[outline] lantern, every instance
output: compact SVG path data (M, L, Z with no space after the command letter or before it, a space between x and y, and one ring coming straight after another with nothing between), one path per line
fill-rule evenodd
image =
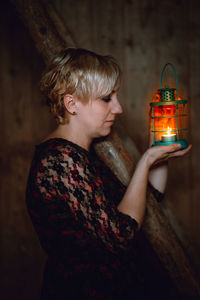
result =
M171 63L167 63L164 67L161 74L161 87L153 100L150 104L150 129L152 134L153 142L153 146L162 145L168 145L172 144L177 143L181 144L181 149L187 148L188 144L186 139L188 130L187 126L188 120L187 104L188 100L181 100L178 96L178 87L177 76L176 71L174 67ZM165 88L162 88L162 83L163 75L165 71L167 66L171 66L174 72L176 80L176 88L169 88L166 84Z

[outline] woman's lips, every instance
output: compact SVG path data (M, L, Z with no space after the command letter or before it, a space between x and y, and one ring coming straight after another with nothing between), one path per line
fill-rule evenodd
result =
M113 124L114 122L114 120L110 120L106 121L106 123Z

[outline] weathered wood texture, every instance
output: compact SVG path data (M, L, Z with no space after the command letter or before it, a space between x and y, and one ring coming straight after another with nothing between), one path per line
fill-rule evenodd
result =
M26 25L31 33L32 37L35 42L35 45L39 53L43 55L44 60L47 62L56 54L54 53L61 51L65 46L67 41L68 46L73 46L74 44L69 35L68 35L66 30L64 31L65 35L65 41L60 35L60 30L63 31L65 27L63 29L62 25L54 12L48 4L47 8L43 6L43 2L37 1L27 1L23 3L23 1L13 1L13 4L17 6L18 11L21 16L23 16L23 20ZM58 28L58 31L55 26L55 24ZM51 19L49 16L50 13Z
M188 1L89 1L66 1L58 0L53 2L77 44L105 54L111 53L122 63L124 74L124 79L121 92L121 99L124 110L124 115L121 119L126 130L139 147L140 151L144 151L147 143L148 127L148 102L156 88L159 88L160 70L167 60L174 63L178 71L181 91L186 98L190 97L192 101L191 120L192 137L194 146L191 162L189 157L176 163L170 175L169 192L172 208L178 218L184 225L188 232L199 245L200 221L198 212L200 208L198 199L199 189L199 134L198 110L199 94L199 78L198 74L200 66L199 55L199 35L200 21L199 14L200 10L199 1L193 1L188 8ZM1 137L4 142L1 146L1 226L3 230L1 251L3 260L1 266L2 278L1 282L7 282L5 299L14 299L11 295L15 294L15 299L36 299L39 278L34 265L42 269L43 258L36 238L25 210L24 195L25 182L34 144L38 141L52 128L54 123L48 114L45 107L41 105L41 96L37 87L37 81L43 68L42 62L35 53L34 47L25 30L18 22L15 13L11 9L6 13L2 8L1 13L1 37L2 45L0 50L1 78L0 82L1 92Z

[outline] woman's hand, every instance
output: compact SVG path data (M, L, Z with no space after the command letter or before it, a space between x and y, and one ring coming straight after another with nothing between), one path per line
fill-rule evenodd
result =
M179 149L181 149L181 145L179 144L170 144L172 145L164 146L155 146L150 148L145 152L144 156L146 157L149 168L152 166L160 163L166 161L171 158L180 157L184 155L189 152L192 146L193 145L189 145L186 149L182 150Z

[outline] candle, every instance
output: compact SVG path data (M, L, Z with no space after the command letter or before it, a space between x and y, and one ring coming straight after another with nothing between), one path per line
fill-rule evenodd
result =
M161 137L161 141L164 142L175 142L176 140L176 134L171 134L170 131L171 133L171 128L168 127L168 130L166 135L162 135Z

